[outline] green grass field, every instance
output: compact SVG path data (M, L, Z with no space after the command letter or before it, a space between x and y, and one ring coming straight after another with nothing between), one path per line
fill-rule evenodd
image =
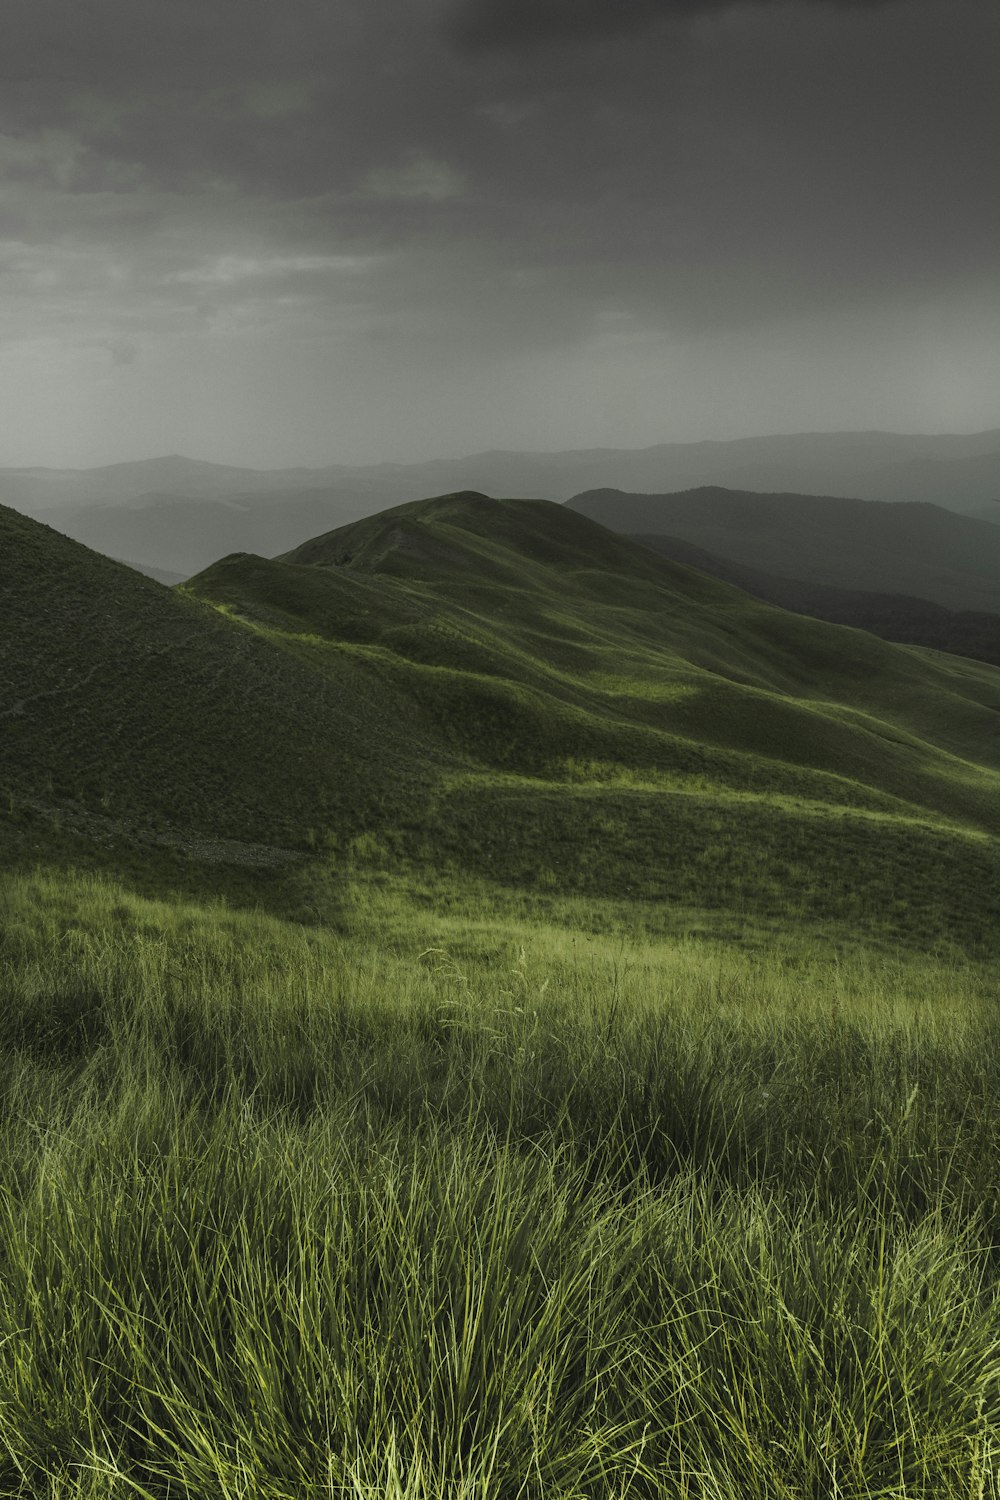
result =
M635 934L613 912L565 901L551 919L464 898L420 908L401 890L358 883L342 932L180 902L148 902L95 877L39 876L9 882L3 915L0 1122L0 1494L69 1496L414 1496L967 1497L995 1495L1000 1451L1000 1303L998 1295L1000 1041L993 966L770 943Z
M631 546L557 506L456 496L401 509L318 539L284 559L226 558L181 591L168 591L0 509L0 1394L0 1497L94 1500L1000 1500L1000 844L1000 676L991 668L794 617Z

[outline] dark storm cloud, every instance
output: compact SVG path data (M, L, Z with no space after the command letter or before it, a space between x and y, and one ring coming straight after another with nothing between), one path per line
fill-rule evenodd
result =
M0 76L7 81L140 85L159 79L195 84L254 72L264 65L269 74L301 61L326 41L332 43L348 18L343 8L307 0L287 0L281 7L265 0L174 0L168 5L159 0L5 0L1 27L7 44L0 58Z
M458 354L487 368L490 360L669 337L707 337L774 318L924 301L994 274L1000 231L1000 144L995 67L1000 50L1000 5L986 0L518 0L232 0L0 0L0 294L8 330L111 355L138 347L142 372L155 366L158 342L180 330L224 342L258 336L312 348L321 340L399 352L399 370Z
M925 16L915 41L896 23L860 40L865 55L838 54L838 38L827 31L828 62L794 18L899 11L889 0L794 0L779 7L765 0L655 0L472 0L456 12L443 0L121 0L5 0L0 10L0 129L8 131L8 177L82 195L229 190L275 202L335 200L339 224L386 244L430 232L496 234L500 218L506 245L535 235L539 210L552 204L580 229L580 203L628 206L637 239L656 240L665 205L711 197L716 182L731 177L730 131L746 177L760 175L799 136L827 153L831 132L853 150L859 130L828 95L855 94L877 160L894 129L897 91L908 105L908 75L960 36L969 5L902 3ZM722 22L733 10L761 19L759 28L694 43L677 27L661 40L629 35L649 20L714 13ZM962 134L949 94L930 79L912 126L917 144L929 125L946 151ZM585 38L616 32L612 48L570 49L573 55L509 58L494 43L572 36ZM973 98L980 68L974 21L968 40ZM456 28L483 49L464 53L452 46Z
M71 132L82 148L72 187L87 190L97 169L85 151L105 161L137 163L160 185L182 189L221 175L254 189L314 192L332 184L341 188L355 161L360 171L398 131L415 84L413 62L427 54L427 27L419 5L385 0L366 5L317 0L95 0L5 0L0 13L0 128L16 139L34 131L60 129ZM387 109L386 90L397 50L404 63L399 90Z
M738 6L759 6L776 3L779 0L463 0L451 10L448 21L452 36L459 44L472 48L519 48L556 40L571 41L624 34L662 22L718 12ZM900 0L784 0L802 7L822 6L863 11L894 3Z

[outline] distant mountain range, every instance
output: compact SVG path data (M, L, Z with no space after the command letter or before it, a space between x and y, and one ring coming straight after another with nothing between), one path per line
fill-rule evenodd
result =
M984 612L952 610L919 597L840 588L778 576L731 562L679 538L661 535L638 535L632 538L662 555L734 585L752 595L793 612L871 632L889 641L922 646L1000 666L1000 615Z
M747 490L793 492L896 502L923 501L966 514L1000 521L1000 429L962 437L867 433L802 434L655 446L637 450L603 448L552 453L495 452L407 465L336 466L265 471L226 466L173 456L84 470L0 469L0 502L41 520L101 552L135 559L140 564L186 577L228 551L245 550L268 555L287 550L310 535L421 496L467 489L564 501L584 490L607 488L662 493L709 485Z
M608 489L588 491L569 500L569 507L616 531L635 536L676 538L732 564L806 585L916 597L951 609L1000 613L1000 527L924 503L890 503L796 494L767 494L707 487L673 494L638 494Z

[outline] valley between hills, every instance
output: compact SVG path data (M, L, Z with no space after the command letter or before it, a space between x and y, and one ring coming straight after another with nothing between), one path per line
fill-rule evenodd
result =
M770 554L738 549L738 515L784 496L580 494L567 505L462 490L360 516L271 557L235 551L170 588L4 505L0 521L0 1494L72 1500L377 1497L682 1497L686 1500L932 1500L1000 1495L1000 1021L1000 668L931 642L987 640L996 580L989 522L919 506L928 534L880 593L837 577L832 545L814 530L831 576L810 578L814 610L856 610L878 633L794 612L787 505ZM940 609L942 636L888 639L907 589ZM895 526L906 505L871 502L864 524ZM964 572L932 567L942 525ZM961 609L972 574L983 580L974 611Z

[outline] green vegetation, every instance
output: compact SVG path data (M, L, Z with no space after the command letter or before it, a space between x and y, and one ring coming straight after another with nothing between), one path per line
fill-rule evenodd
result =
M934 654L893 648L870 637L786 614L633 546L562 507L461 495L408 505L315 539L281 561L230 557L192 581L190 588L273 640L322 662L332 657L370 663L441 749L441 770L428 797L374 830L387 867L449 870L539 892L564 891L813 924L914 946L993 952L1000 873L997 863L997 682L991 669Z
M2 860L24 870L47 858L129 875L139 889L231 897L290 916L304 908L333 920L341 893L358 867L490 879L495 885L743 914L750 922L781 917L931 949L994 952L1000 774L994 671L790 615L632 545L561 506L461 494L405 506L313 540L285 560L229 557L179 590L169 591L9 511L0 511L5 654L0 662Z
M179 902L149 903L93 878L32 878L9 883L3 927L0 1045L0 1494L68 1496L436 1496L939 1497L993 1495L1000 1450L1000 1308L997 1273L1000 1042L990 969L846 953L835 966L802 949L740 953L720 945L592 933L564 907L559 927L498 918L492 905L429 917L393 895L359 889L344 934Z
M992 670L790 616L632 546L556 506L452 495L356 524L276 561L234 556L171 592L0 509L0 777L0 1497L114 1500L1000 1500L1000 1027L996 1007L1000 683Z
M376 668L329 652L307 662L252 631L235 627L215 609L108 560L7 509L0 508L0 807L4 860L32 863L43 854L147 872L154 888L174 856L188 866L187 879L209 891L222 873L247 885L247 872L262 868L274 886L306 847L307 828L326 823L348 838L368 827L381 808L404 809L436 753L400 704L387 698Z

